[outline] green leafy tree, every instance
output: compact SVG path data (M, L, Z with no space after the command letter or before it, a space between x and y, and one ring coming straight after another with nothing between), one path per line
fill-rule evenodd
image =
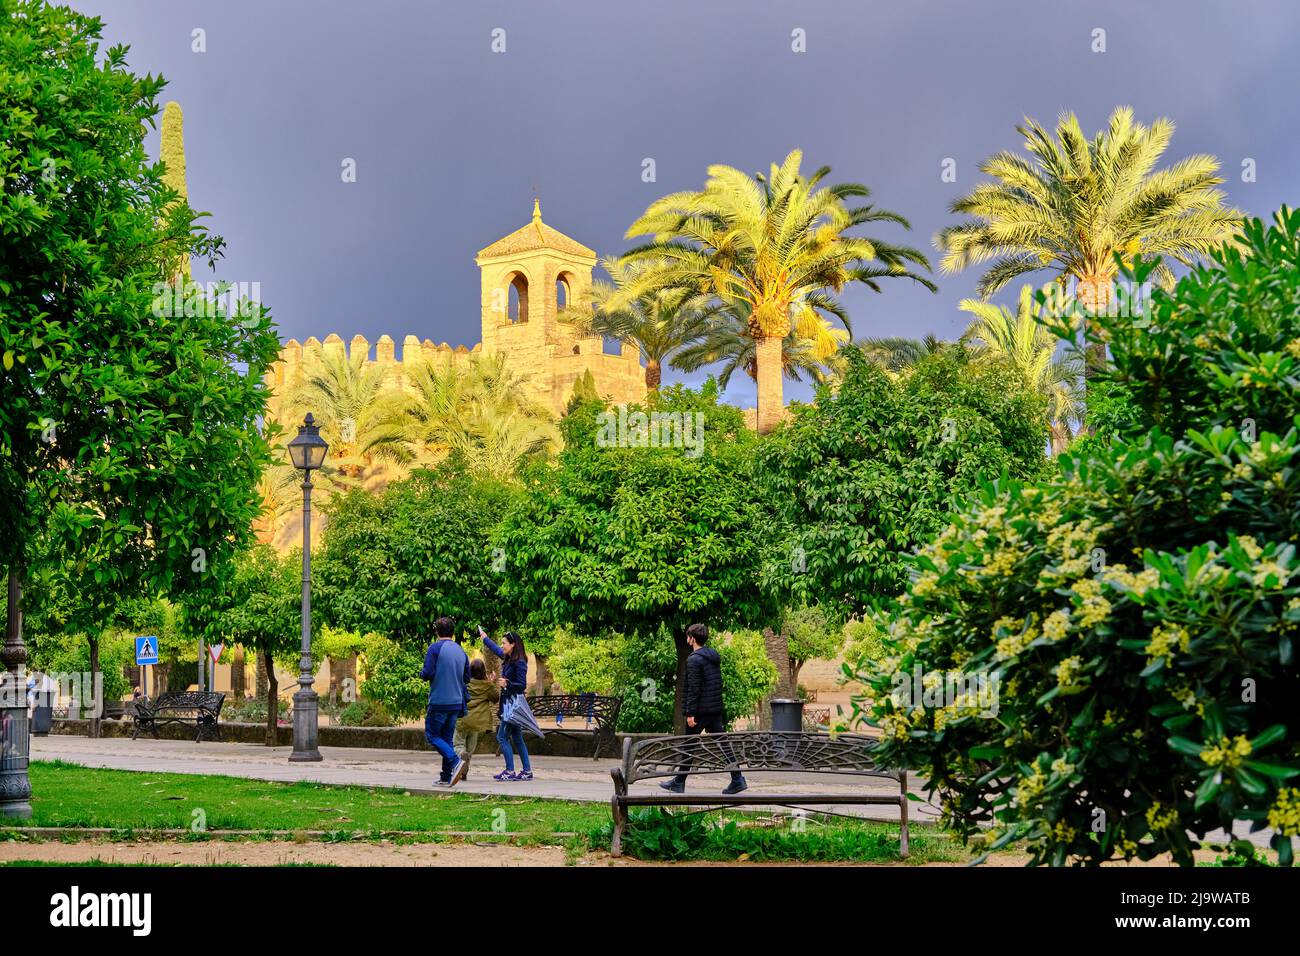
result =
M432 471L419 471L406 480L392 483L379 495L358 490L334 498L326 507L329 517L313 567L314 595L323 619L332 626L350 631L381 634L408 650L424 650L432 636L432 622L439 616L452 616L465 628L481 625L491 632L514 621L500 594L506 573L506 556L495 551L491 534L512 500L519 494L519 487L468 474L456 459Z
M1059 341L1046 326L1051 318L1035 300L1033 286L1026 284L1021 290L1015 314L1005 307L979 300L963 299L958 308L975 317L963 336L963 341L973 344L976 360L1007 361L1018 374L1024 388L1043 396L1046 401L1053 454L1063 450L1083 416L1083 363L1073 350L1062 352Z
M164 182L164 164L150 162L142 146L146 128L155 122L163 79L137 76L126 67L126 47L101 48L102 23L63 7L18 0L0 9L0 74L5 77L0 126L0 230L8 237L0 251L0 558L16 597L42 555L54 556L53 577L65 577L77 593L70 630L98 635L122 596L168 594L201 604L219 585L214 571L246 542L259 506L255 488L269 449L257 426L267 399L262 377L278 353L278 340L268 314L258 305L235 318L210 305L179 309L158 291L192 254L215 261L223 241L207 234L184 198ZM19 601L9 602L10 665L20 664Z
M869 197L869 189L857 183L822 185L831 168L823 166L806 177L800 171L802 152L796 149L766 175L752 177L730 166L712 165L704 190L671 194L655 201L627 231L627 238L649 235L651 240L627 252L624 261L644 267L620 289L621 301L630 301L661 290L679 289L747 304L747 332L754 341L758 391L758 431L766 434L783 417L781 347L793 323L806 337L814 333L820 316L848 325L837 295L846 285L857 281L878 292L881 278L907 277L933 290L933 284L912 267L930 268L924 255L915 249L847 234L856 227L883 221L909 226L900 215L869 204L850 208L849 201Z
M1005 470L1022 477L1039 476L1048 467L1042 399L1023 390L1009 368L968 364L946 354L933 355L902 376L890 376L855 348L846 351L847 371L837 392L821 389L813 406L799 407L788 426L760 443L758 477L775 516L769 537L778 551L766 566L768 586L787 597L790 605L817 604L839 619L900 593L907 583L907 555L947 525L950 509L978 488L980 476L995 476Z
M292 552L282 555L268 544L256 544L238 557L221 616L223 636L259 654L259 663L267 677L267 707L266 746L276 746L279 688L275 670L275 660L296 660L301 648L301 552ZM319 623L313 615L313 639Z
M1108 340L1114 364L1099 380L1123 383L1139 419L1083 458L1067 451L1056 481L990 483L916 559L914 580L886 640L887 654L863 670L864 715L883 732L881 759L919 771L941 802L948 825L991 850L1024 839L1034 863L1101 863L1115 858L1149 860L1168 853L1185 866L1209 831L1269 827L1279 863L1289 866L1300 825L1300 749L1293 705L1300 688L1294 638L1300 626L1300 568L1295 541L1300 512L1300 214L1284 208L1271 229L1258 220L1246 222L1241 240L1148 302L1141 329L1121 317L1098 316L1096 334ZM898 677L919 670L947 686L970 688L974 678L997 679L994 696L898 694ZM1126 276L1140 285L1153 267L1143 262Z
M791 684L797 687L801 669L809 660L818 659L828 660L834 658L844 645L844 631L842 625L818 606L802 606L786 610L781 627L787 638Z
M659 693L667 698L669 679L677 690L673 724L681 728L680 687L686 659L685 626L697 620L719 627L758 623L775 613L771 604L754 586L760 564L762 507L748 478L754 437L745 430L740 410L716 404L715 383L705 395L679 387L663 390L646 405L648 411L703 416L703 449L696 455L684 447L622 447L619 441L600 443L611 420L599 402L581 406L563 420L565 447L555 464L530 474L526 495L506 516L495 540L506 558L503 591L517 607L528 610L534 630L549 633L558 625L588 636L613 631L645 638L667 628L676 650L670 672L642 675L656 681ZM629 430L627 445L637 443Z

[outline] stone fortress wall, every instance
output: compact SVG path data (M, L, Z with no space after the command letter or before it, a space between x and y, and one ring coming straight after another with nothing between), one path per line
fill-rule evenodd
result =
M539 204L535 203L532 222L478 252L475 260L481 271L481 342L471 349L462 345L455 348L407 333L398 357L395 341L385 333L375 344L372 358L370 341L358 334L346 346L339 334L331 333L321 342L314 335L301 344L292 339L284 344L280 358L267 376L276 397L284 395L307 369L331 353L353 359L360 354L366 362L390 369L389 385L399 389L408 388L414 366L422 362L457 364L472 361L475 356L505 355L507 368L528 381L534 398L558 416L563 413L577 380L590 370L599 394L616 404L641 401L647 396L640 353L635 345L624 344L618 353L607 354L600 336L580 336L572 326L557 319L565 302L578 302L590 287L597 254L542 222Z

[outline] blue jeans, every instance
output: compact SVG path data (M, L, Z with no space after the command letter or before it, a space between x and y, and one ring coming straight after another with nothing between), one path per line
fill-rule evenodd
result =
M505 770L513 772L514 768L514 755L517 750L524 771L531 771L529 755L525 745L522 730L517 725L502 721L497 732L497 737L505 763Z
M431 710L426 713L425 737L428 742L442 757L442 767L440 778L443 782L450 781L452 770L459 759L453 745L455 727L459 716L456 711L437 711Z

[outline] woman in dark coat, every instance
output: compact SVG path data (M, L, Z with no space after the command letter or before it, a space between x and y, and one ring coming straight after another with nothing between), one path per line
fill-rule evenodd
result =
M504 635L502 645L498 645L480 628L480 635L485 647L502 659L501 674L497 682L501 689L501 700L498 713L503 715L512 697L525 693L527 681L527 656L523 639L516 632L509 631ZM493 779L504 781L530 781L534 779L531 769L530 759L520 727L501 718L497 735L506 768ZM517 774L514 769L514 757L517 752L522 768Z

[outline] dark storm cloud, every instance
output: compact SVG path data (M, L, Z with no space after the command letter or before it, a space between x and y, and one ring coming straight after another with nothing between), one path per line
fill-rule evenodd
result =
M1086 130L1098 129L1116 104L1131 104L1142 122L1166 115L1179 125L1168 158L1206 151L1221 157L1231 201L1256 215L1297 199L1300 142L1295 51L1300 15L1293 0L1222 2L908 2L904 3L594 2L473 3L311 0L72 0L77 9L104 16L110 41L130 43L135 70L164 73L184 110L190 198L230 244L220 277L258 282L286 337L406 334L471 345L479 340L479 287L474 252L528 221L536 188L546 222L606 255L624 250L623 230L650 201L665 192L701 186L710 162L760 170L798 146L809 168L829 163L834 179L865 182L877 202L910 218L914 231L881 231L932 252L931 235L950 220L946 204L977 181L976 163L998 149L1020 147L1013 127L1027 113L1050 125L1062 108L1076 111ZM899 282L880 296L855 290L846 296L857 335L957 335L965 324L956 302L973 293L975 273L940 278L939 295ZM1241 161L1248 156L1257 163L1258 182L1241 182ZM728 397L752 405L751 383L740 381ZM490 33L506 29L507 53L491 53ZM956 160L957 183L940 182L940 163ZM356 159L357 183L342 183L340 163ZM194 28L206 30L207 53L190 52ZM807 53L791 52L791 30L806 31ZM655 159L658 182L641 182L645 157ZM1106 53L1091 52L1093 29L1106 30Z

